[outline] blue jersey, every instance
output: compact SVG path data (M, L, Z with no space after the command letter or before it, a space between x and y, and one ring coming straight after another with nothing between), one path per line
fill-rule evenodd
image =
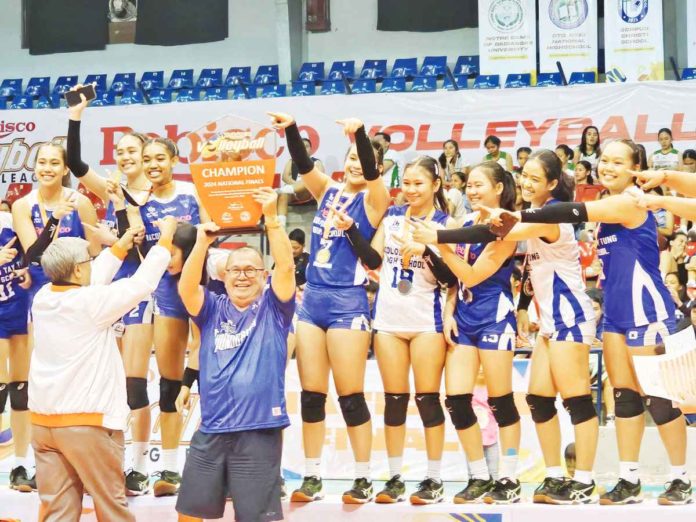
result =
M367 278L366 272L343 231L335 229L332 225L329 231L329 238L323 239L325 222L329 214L329 207L333 205L340 189L336 186L332 186L326 192L319 206L312 223L311 244L311 251L306 273L307 281L313 285L338 287L361 286L366 282ZM342 194L338 203L341 207L349 201L347 207L343 209L354 219L356 226L364 237L369 241L373 236L376 230L370 223L365 210L365 192L347 195ZM328 252L328 257L321 256Z
M295 308L295 297L284 303L278 299L272 289L268 287L258 299L243 311L239 311L232 303L227 295L216 295L204 289L204 303L199 315L192 318L201 331L199 390L201 399L201 421L200 430L205 433L220 433L272 428L281 428L290 425L285 402L285 372L288 334Z
M133 260L128 256L122 263L113 280L117 280L132 276L136 271L139 264ZM113 202L109 201L106 210L105 217L103 221L107 226L117 234L117 220L114 207Z
M26 290L20 287L17 278L13 278L13 272L22 267L22 249L12 226L12 215L8 212L0 212L0 246L6 246L11 240L16 239L12 247L17 249L18 253L11 261L0 266L0 309L4 319L8 313L18 311L16 315L20 315L20 310L26 321L26 315L28 303L28 296Z
M674 317L675 306L669 292L662 279L659 269L659 251L655 218L652 212L647 212L645 221L638 227L630 229L620 224L611 224L601 223L598 235L598 256L602 263L604 298L604 319L617 327L627 328L646 325Z

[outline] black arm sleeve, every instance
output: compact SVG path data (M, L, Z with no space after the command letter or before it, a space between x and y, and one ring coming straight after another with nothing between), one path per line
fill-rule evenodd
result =
M580 223L588 221L588 216L585 203L575 203L565 202L551 205L547 205L541 208L523 210L521 213L521 222L526 223L546 223L550 224L573 223Z
M424 258L430 269L433 274L440 283L450 287L456 284L458 280L455 275L441 258L437 255L426 245L424 254Z
M529 280L529 270L525 268L522 275L521 282L520 294L518 303L517 310L528 310L534 295L532 291L527 291L528 285L531 290L531 283Z
M364 178L368 181L376 180L380 178L380 174L376 164L375 156L375 152L363 126L361 126L355 133L355 140L357 152L362 168Z
M182 385L191 388L196 381L199 377L199 370L191 369L193 368L186 367L184 373L182 381Z
M488 225L474 225L466 227L454 229L445 229L437 231L437 237L438 243L444 244L461 243L471 244L476 243L487 243L495 241L500 238L491 232Z
M130 226L128 217L126 209L116 210L115 214L117 222L117 235L119 238L123 236Z
M346 232L346 236L351 244L355 253L366 266L371 270L377 269L382 263L382 259L378 252L372 248L369 242L359 231L354 223Z
M80 121L69 120L69 125L67 139L67 165L71 172L78 178L85 176L89 169L89 165L81 160L81 154L80 129L81 123Z
M688 282L688 271L686 268L686 264L687 263L683 262L681 263L677 263L677 269L678 279L681 285L685 286Z
M297 125L294 123L285 129L285 134L289 152L292 160L298 168L300 175L306 174L312 171L314 167L314 163L311 159L305 147L298 129Z
M38 261L45 250L50 244L57 228L60 220L52 216L48 221L42 232L34 243L27 250L25 258L27 266Z

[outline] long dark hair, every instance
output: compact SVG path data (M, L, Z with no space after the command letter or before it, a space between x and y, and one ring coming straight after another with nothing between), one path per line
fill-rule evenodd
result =
M448 209L447 200L444 193L443 180L440 170L438 161L429 156L419 156L414 159L405 165L404 170L404 177L407 170L414 167L421 167L429 173L432 182L435 184L439 182L439 185L434 195L434 206L445 213L448 213Z
M691 159L696 160L696 150L692 149L685 149L682 155L682 160L689 159Z
M594 183L594 178L592 172L592 167L591 163L585 160L580 160L576 165L576 170L578 165L582 165L587 171L588 172L587 179L587 184L589 184L593 185Z
M601 153L599 129L595 126L588 126L583 129L583 131L581 136L581 140L579 148L581 153L587 155L587 146L588 146L586 137L588 130L593 129L597 132L598 137L597 142L594 148L593 152L597 153L596 154L598 158Z
M514 211L516 198L516 185L513 175L505 170L501 165L494 161L490 160L478 164L473 167L471 172L476 169L481 169L494 187L499 183L503 183L503 190L500 196L500 201L499 206L504 209Z
M546 176L547 182L557 181L557 185L551 192L551 196L558 201L566 202L574 200L574 189L575 187L574 178L565 173L560 159L554 152L547 149L539 149L531 154L528 161L537 160L541 166Z
M639 149L640 153L639 160L640 169L641 171L648 170L649 166L648 167L647 156L647 152L645 148L642 144L635 144L635 146Z
M459 145L457 141L450 139L443 142L443 153L439 156L438 160L440 165L443 169L447 169L447 159L445 155L444 150L445 145L449 143L453 144L456 153L454 158L460 158L461 156L459 149ZM456 164L456 159L455 162Z
M673 146L673 137L671 129L667 128L662 128L658 131L657 135L659 140L659 135L663 133L667 133L669 135L670 139L670 145Z

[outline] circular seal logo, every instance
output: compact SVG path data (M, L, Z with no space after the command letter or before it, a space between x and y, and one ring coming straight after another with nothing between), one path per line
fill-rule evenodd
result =
M552 0L549 4L549 16L552 22L559 28L567 30L576 28L583 24L587 18L589 10L587 0Z
M519 0L494 0L490 6L488 16L490 24L498 31L506 33L512 32L520 28L524 22L524 8Z
M646 17L648 13L648 0L619 0L618 2L619 13L623 21L632 24L638 23Z
M240 219L245 222L247 222L251 220L251 216L249 212L247 211L245 211L240 214Z

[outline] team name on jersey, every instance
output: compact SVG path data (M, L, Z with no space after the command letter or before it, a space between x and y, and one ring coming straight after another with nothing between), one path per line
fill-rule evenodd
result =
M244 330L235 333L235 328L234 324L223 323L220 329L215 328L215 352L235 349L242 345L243 343L249 336L256 326L256 320L254 319L250 326Z
M399 248L388 246L384 246L385 261L390 264L402 264L402 257ZM420 256L415 256L411 258L409 263L408 268L413 268L422 269L426 268L426 264Z
M527 260L530 262L539 261L540 259L540 253L538 252L531 252L527 254Z
M599 243L600 245L604 245L618 242L618 240L617 235L609 235L611 236L601 237L599 239Z

